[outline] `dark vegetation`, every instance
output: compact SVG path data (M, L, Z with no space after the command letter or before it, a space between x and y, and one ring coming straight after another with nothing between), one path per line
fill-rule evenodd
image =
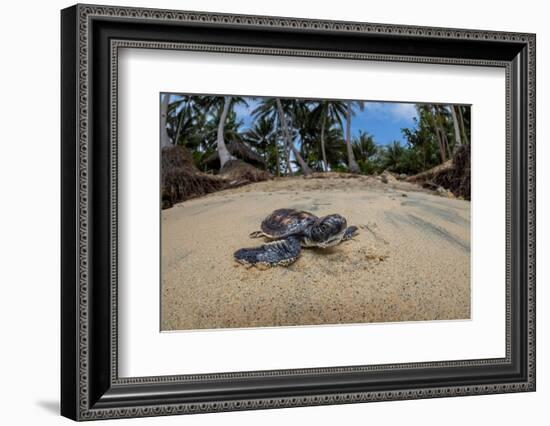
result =
M176 202L199 196L225 188L225 181L217 176L210 175L199 171L194 164L190 153L185 147L177 146L164 148L162 152L161 167L162 193L162 208L170 207Z
M461 147L452 158L453 166L443 172L436 175L432 181L437 185L451 191L455 196L470 200L471 188L470 159L470 150L465 147Z

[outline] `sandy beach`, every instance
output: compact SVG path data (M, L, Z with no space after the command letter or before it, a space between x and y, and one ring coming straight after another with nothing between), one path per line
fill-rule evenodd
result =
M257 183L183 202L162 212L162 253L161 330L175 330L402 321L465 319L470 318L470 202L436 195L420 190L419 186L397 181L384 183L375 178L362 176L357 178L284 178ZM346 217L349 225L358 225L360 233L355 239L329 249L303 249L299 260L288 267L276 267L263 270L238 265L233 259L233 251L261 244L261 240L248 238L249 233L258 230L261 220L272 211L284 207L306 210L320 216L336 212Z

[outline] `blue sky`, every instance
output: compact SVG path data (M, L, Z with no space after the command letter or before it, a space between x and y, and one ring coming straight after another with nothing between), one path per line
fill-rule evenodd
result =
M379 102L366 102L364 110L356 112L352 119L351 131L354 138L361 130L374 136L374 139L377 144L384 145L389 144L396 140L404 144L406 142L401 131L402 128L415 128L414 118L417 116L415 108L415 104L409 103ZM252 101L248 98L245 98L249 104L248 107L241 105L237 105L234 109L237 114L238 119L243 121L244 127L250 127L253 122L251 115L252 110L257 106L258 101Z
M401 131L402 128L412 128L417 127L413 119L417 116L415 104L409 103L375 102L367 102L364 111L357 111L353 118L351 127L353 136L356 136L360 129L374 136L375 143L383 145L389 144L396 140L404 144L406 141Z

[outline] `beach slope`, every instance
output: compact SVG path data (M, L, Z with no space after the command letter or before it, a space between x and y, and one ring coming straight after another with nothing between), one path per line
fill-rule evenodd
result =
M436 195L423 191L416 185L395 181L387 183L371 177L306 179L297 177L276 179L216 193L181 203L162 211L161 226L161 330L175 330L402 321L470 319L470 202ZM237 265L232 256L237 249L261 244L261 240L247 237L271 211L284 207L306 210L318 215L338 213L346 217L349 225L358 225L360 233L355 239L329 249L304 249L298 261L288 267L277 267L264 270Z

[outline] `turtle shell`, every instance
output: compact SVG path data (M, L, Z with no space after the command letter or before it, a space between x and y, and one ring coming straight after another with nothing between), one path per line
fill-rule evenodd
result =
M277 209L261 222L261 229L263 233L272 238L283 238L301 233L312 225L318 218L311 213L304 211L300 211L293 209Z

